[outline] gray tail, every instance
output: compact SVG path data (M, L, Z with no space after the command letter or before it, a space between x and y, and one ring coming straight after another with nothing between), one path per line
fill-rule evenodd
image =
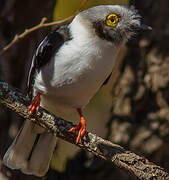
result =
M3 161L5 165L12 169L20 169L23 173L28 174L39 176L44 176L48 170L49 168L50 161L56 145L56 137L55 137L51 134L44 131L44 129L37 125L27 120L23 127L20 131L12 144L7 151L4 156Z

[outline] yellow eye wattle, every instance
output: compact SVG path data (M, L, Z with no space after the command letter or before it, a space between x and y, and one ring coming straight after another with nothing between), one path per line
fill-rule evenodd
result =
M109 26L114 27L118 24L119 20L119 17L115 14L111 14L107 16L106 20L106 24Z

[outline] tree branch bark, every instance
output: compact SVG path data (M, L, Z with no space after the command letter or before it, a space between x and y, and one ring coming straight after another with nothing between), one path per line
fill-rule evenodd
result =
M68 130L73 127L73 124L53 115L45 110L41 108L38 112L33 115L29 114L28 106L30 102L24 95L14 88L10 86L4 82L0 82L0 104L6 107L15 112L25 119L30 120L46 129L46 130L63 139L92 153L97 156L101 157L105 160L109 161L117 167L122 168L130 173L130 174L135 176L140 179L161 179L159 180L165 179L169 179L169 174L162 168L150 162L145 158L139 156L132 152L126 150L122 147L109 141L105 140L98 136L89 132L86 132L85 136L79 144L76 144L76 135Z

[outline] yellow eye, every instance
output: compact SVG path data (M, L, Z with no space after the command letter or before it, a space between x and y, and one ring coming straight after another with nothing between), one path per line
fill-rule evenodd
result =
M119 20L119 17L115 14L111 14L107 16L106 20L106 24L109 26L114 27L118 24Z

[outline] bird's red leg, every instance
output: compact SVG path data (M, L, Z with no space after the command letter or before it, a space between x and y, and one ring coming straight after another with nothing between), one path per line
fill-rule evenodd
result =
M35 110L39 110L40 106L40 95L41 95L38 91L37 93L33 99L33 100L29 107L30 114L33 114Z
M76 138L76 143L79 143L81 138L84 136L86 128L86 122L84 116L83 117L81 108L77 108L77 112L79 113L80 117L80 123L76 126L70 129L71 132L76 132L74 131L79 130L77 140Z

